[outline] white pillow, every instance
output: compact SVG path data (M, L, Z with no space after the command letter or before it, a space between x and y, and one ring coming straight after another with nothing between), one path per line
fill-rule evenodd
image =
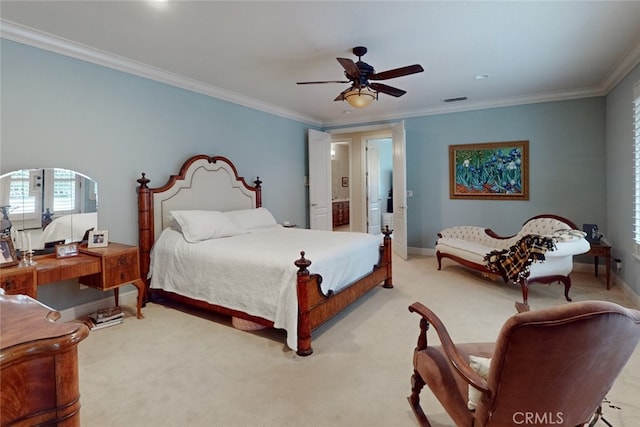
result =
M242 230L248 231L276 226L277 226L277 222L271 213L264 206L256 209L249 209L229 211L224 212L227 216L236 226Z
M470 367L480 375L483 379L487 379L489 371L491 359L487 358L470 355L469 360ZM468 405L467 405L470 410L475 410L480 399L483 393L469 384L468 393Z
M234 236L243 233L223 212L217 211L195 210L177 210L170 213L178 227L187 241L191 243L195 243L203 240Z

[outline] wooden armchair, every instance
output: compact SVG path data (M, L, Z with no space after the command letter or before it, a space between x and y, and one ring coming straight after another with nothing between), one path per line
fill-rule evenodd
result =
M506 321L495 343L454 344L441 320L430 310L420 303L413 303L408 310L422 315L418 340L413 359L412 392L408 399L420 426L430 425L420 405L419 394L426 383L457 426L511 426L519 424L556 425L578 426L589 422L636 347L640 338L640 311L624 308L614 303L599 301L586 301L566 304L553 308L516 314ZM442 345L429 347L426 333L430 324L434 327ZM470 391L478 390L475 410L470 409ZM470 365L484 364L487 371L475 370Z

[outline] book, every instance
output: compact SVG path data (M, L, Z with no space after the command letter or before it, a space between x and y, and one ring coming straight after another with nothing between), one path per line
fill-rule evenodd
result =
M115 306L117 307L112 307L99 310L93 313L89 314L89 318L97 324L107 322L113 320L122 319L124 318L124 314L119 306Z
M94 320L88 315L73 321L76 322L81 323L87 326L91 331L101 329L115 325L122 324L124 320L124 317L121 317L106 321L98 323Z
M124 319L122 316L121 318L111 319L113 320L106 321L99 323L97 323L92 320L92 324L93 324L90 328L93 332L93 330L97 330L116 325L121 324L123 323Z

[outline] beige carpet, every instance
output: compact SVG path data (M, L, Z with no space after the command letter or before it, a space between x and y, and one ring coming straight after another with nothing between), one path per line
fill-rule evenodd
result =
M195 315L178 309L150 303L143 310L146 319L136 320L133 307L125 307L127 317L122 325L92 332L79 346L82 426L417 426L406 399L410 392L411 359L418 332L418 315L408 313L407 305L420 300L442 318L455 342L494 340L505 319L515 313L514 302L521 299L520 288L490 280L445 260L443 271L437 271L435 257L415 256L408 261L394 260L394 289L377 288L314 334L314 355L301 358L284 346L284 334L279 331L245 332L232 328L228 318L199 313ZM607 397L612 403L604 407L604 417L616 427L640 425L640 352L639 348ZM602 282L588 273L573 272L571 295L574 301L601 299L632 306L617 285L607 292ZM563 286L532 285L528 295L532 309L564 304ZM454 425L426 387L422 394L423 405L434 427Z

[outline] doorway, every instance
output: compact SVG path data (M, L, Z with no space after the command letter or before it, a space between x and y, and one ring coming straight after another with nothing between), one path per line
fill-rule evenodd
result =
M332 221L333 231L350 231L350 166L349 145L349 141L332 141L331 146L331 165Z
M367 209L366 197L367 189L365 172L366 168L366 139L392 138L392 169L393 181L392 185L393 247L394 253L404 259L408 259L407 244L407 202L406 179L406 134L404 120L393 124L372 125L352 128L335 129L328 132L315 131L309 128L309 202L310 228L332 230L330 212L331 198L331 161L330 154L332 141L348 141L349 153L349 174L346 181L349 187L349 231L367 232ZM324 215L316 214L319 206L323 208ZM323 218L324 222L320 224L318 218ZM324 173L313 173L319 170Z

